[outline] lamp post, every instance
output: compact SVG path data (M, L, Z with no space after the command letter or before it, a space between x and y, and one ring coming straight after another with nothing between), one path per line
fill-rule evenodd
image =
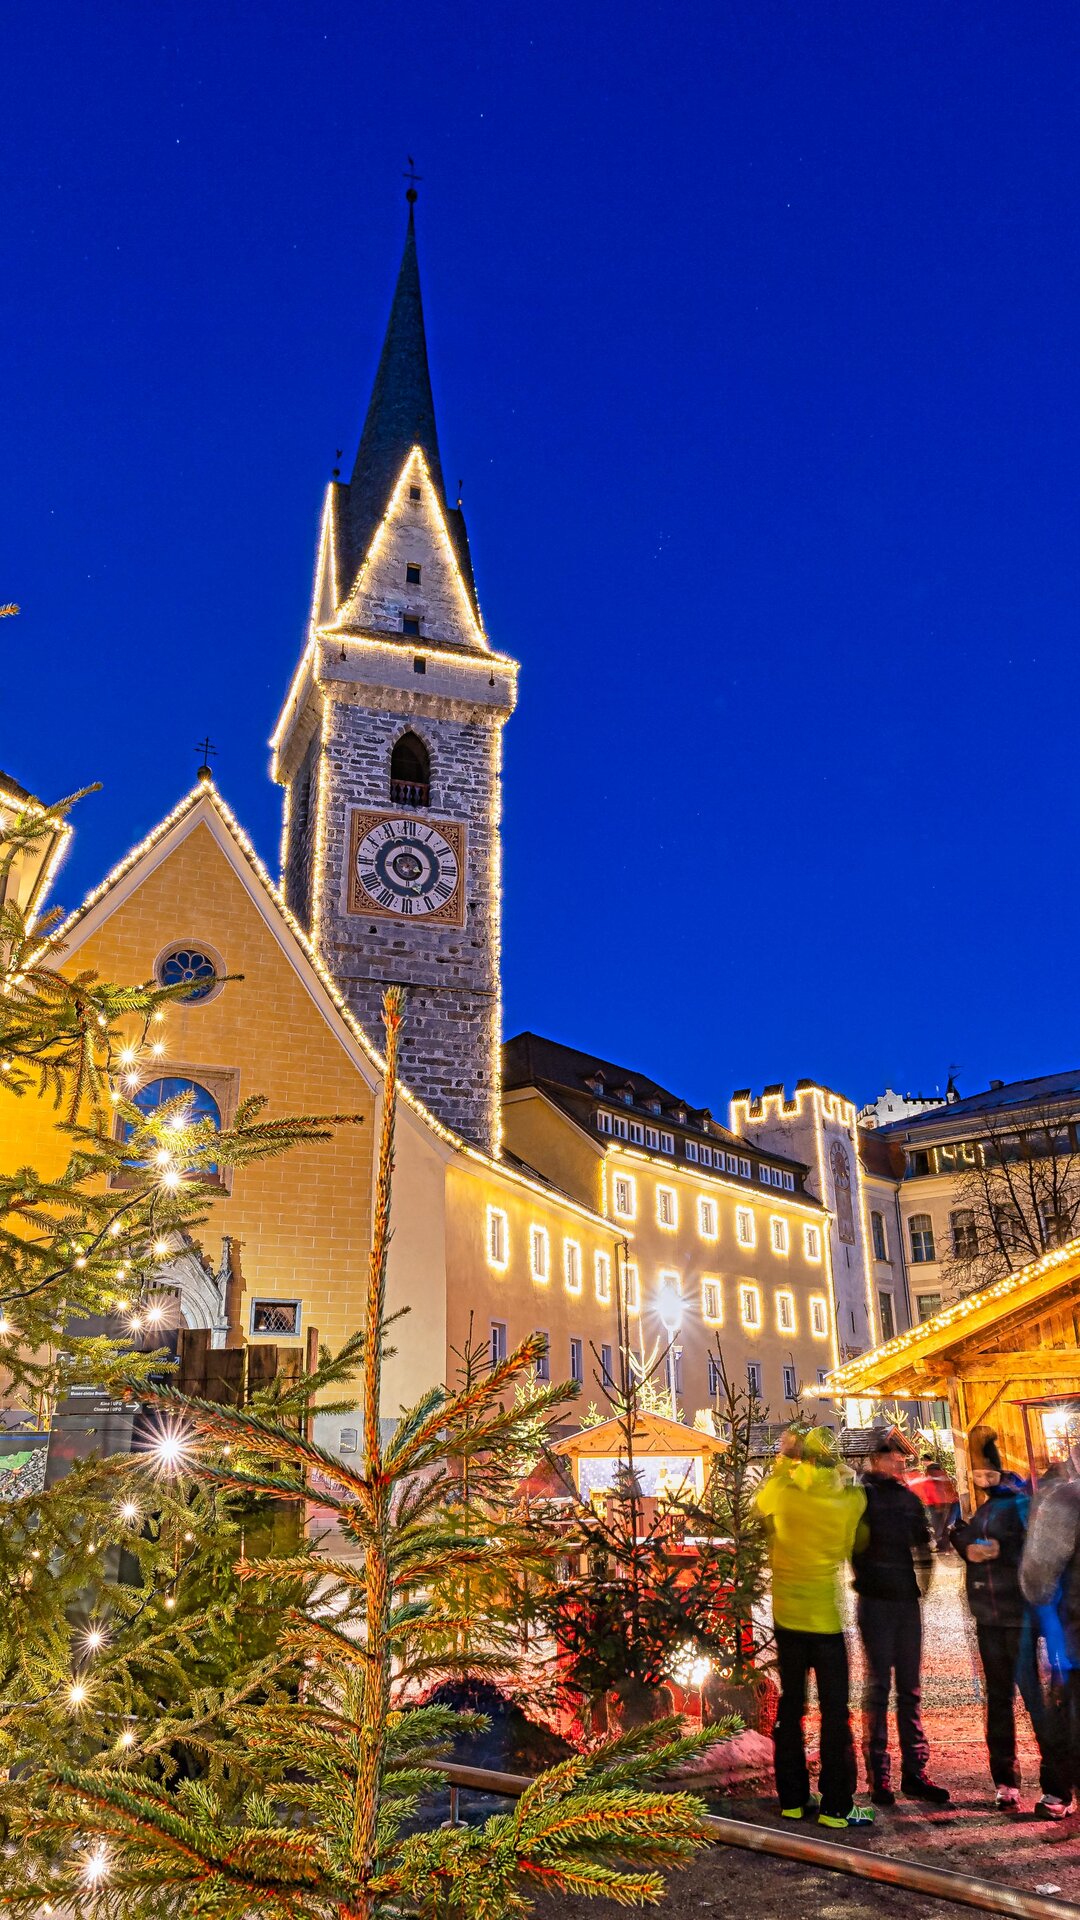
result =
M668 1338L666 1354L666 1369L671 1419L676 1419L676 1389L674 1340L681 1326L683 1317L683 1304L681 1294L675 1285L666 1281L658 1294L658 1313Z

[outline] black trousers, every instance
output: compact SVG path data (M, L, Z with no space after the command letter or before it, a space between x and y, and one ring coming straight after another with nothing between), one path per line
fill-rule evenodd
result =
M781 1808L806 1806L810 1792L803 1731L808 1672L815 1674L821 1713L820 1762L819 1784L822 1813L843 1818L851 1811L857 1779L857 1767L848 1704L848 1661L844 1634L817 1634L775 1626L781 1696L773 1735L775 1780Z
M896 1717L903 1775L923 1775L930 1753L921 1718L921 1673L922 1622L920 1600L889 1600L859 1595L856 1613L867 1665L863 1707L865 1763L871 1786L888 1786L891 1774L888 1727L888 1705L894 1677L896 1694Z
M1032 1722L1040 1752L1040 1784L1042 1791L1067 1800L1069 1794L1070 1707L1067 1688L1055 1713L1055 1702L1042 1699L1033 1646L1025 1647L1024 1622L988 1625L976 1622L977 1640L986 1688L986 1737L992 1779L997 1786L1020 1787L1021 1780L1016 1751L1015 1718L1015 1695L1018 1685Z

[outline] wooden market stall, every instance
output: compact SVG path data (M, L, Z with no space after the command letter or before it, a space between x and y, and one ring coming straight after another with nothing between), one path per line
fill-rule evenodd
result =
M979 1464L984 1439L993 1432L1005 1467L1037 1479L1052 1462L1067 1459L1070 1444L1080 1443L1080 1238L978 1292L954 1302L931 1319L829 1374L824 1391L830 1396L880 1400L941 1398L948 1402L961 1498L967 1510L972 1502L971 1469Z

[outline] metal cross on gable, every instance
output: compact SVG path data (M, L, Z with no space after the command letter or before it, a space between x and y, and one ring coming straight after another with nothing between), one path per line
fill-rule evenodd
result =
M210 758L217 755L218 750L207 735L203 742L198 743L195 750L199 753L201 761L198 771L199 778L212 777L212 771L209 764Z

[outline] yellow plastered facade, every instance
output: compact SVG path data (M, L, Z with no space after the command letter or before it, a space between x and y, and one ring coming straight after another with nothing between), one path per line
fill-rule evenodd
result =
M258 1092L267 1099L266 1117L335 1113L358 1116L358 1123L336 1127L330 1139L230 1173L227 1190L211 1198L200 1246L216 1269L226 1234L243 1284L235 1331L251 1341L254 1300L300 1302L300 1328L294 1340L273 1335L278 1346L303 1345L310 1328L334 1348L361 1324L372 1228L374 1165L381 1119L381 1035L363 1036L341 1009L265 875L260 874L228 812L210 788L181 807L68 923L65 966L117 981L148 980L164 952L180 944L210 950L231 979L203 1003L171 1006L152 1034L163 1050L141 1077L178 1075L209 1085L228 1117L238 1101ZM384 1378L384 1413L388 1418L452 1372L472 1322L476 1339L489 1339L493 1323L507 1328L510 1347L539 1328L550 1333L553 1377L569 1377L571 1336L579 1340L588 1376L591 1347L615 1341L615 1305L594 1298L595 1253L603 1248L614 1273L616 1233L587 1210L509 1165L499 1165L457 1140L407 1097L398 1104L388 1307L409 1310L395 1328ZM4 1160L56 1172L68 1151L49 1103L29 1097L5 1103ZM533 1227L541 1227L551 1248L552 1272L546 1287L532 1278L530 1252ZM567 1240L579 1246L583 1287L576 1295L565 1288L561 1261ZM490 1263L492 1211L506 1220L506 1265Z

